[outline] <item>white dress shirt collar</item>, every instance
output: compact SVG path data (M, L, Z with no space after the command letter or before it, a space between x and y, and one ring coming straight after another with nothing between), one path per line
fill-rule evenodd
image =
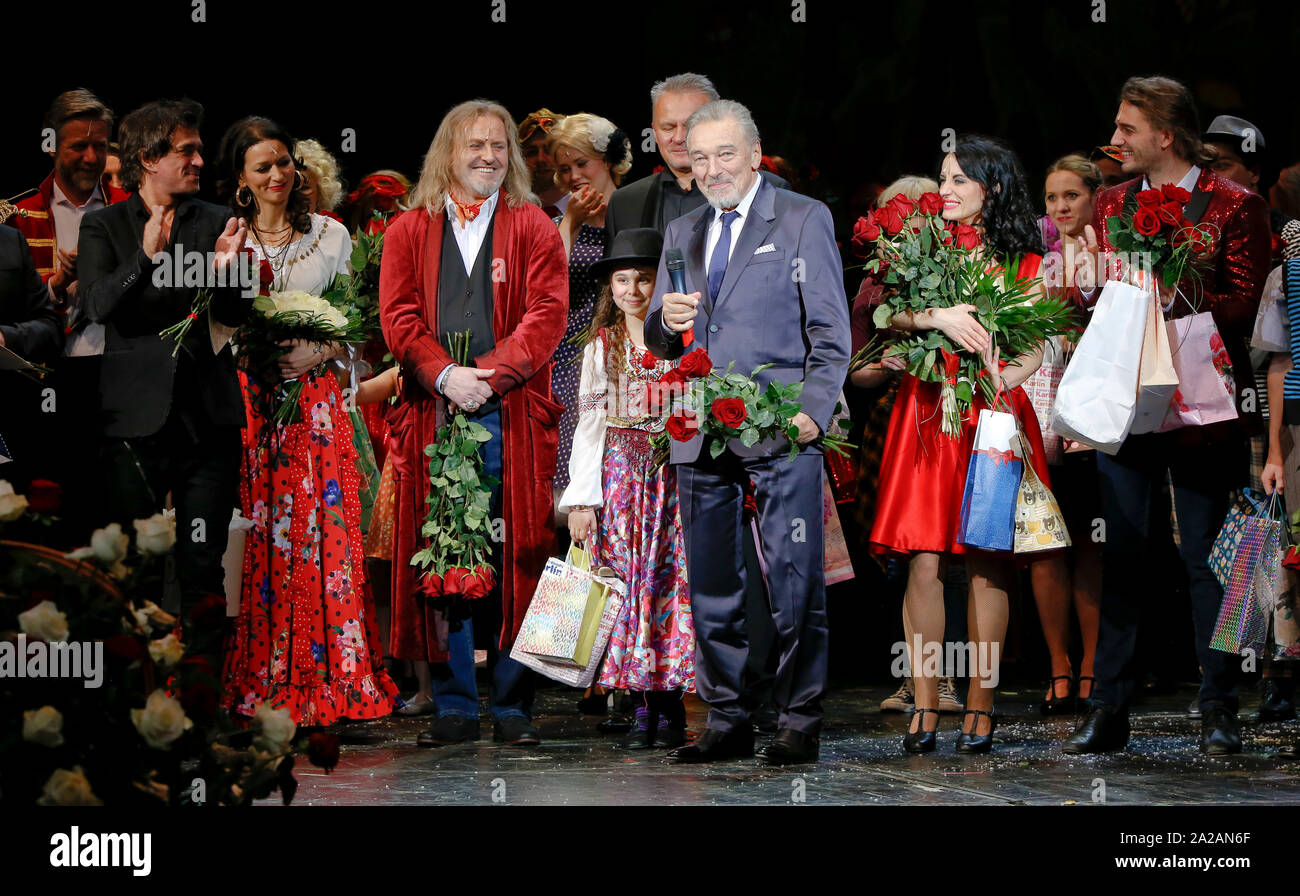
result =
M1194 191L1202 170L1199 166L1193 165L1176 186L1190 192ZM1142 190L1150 189L1150 183L1144 173L1142 184Z

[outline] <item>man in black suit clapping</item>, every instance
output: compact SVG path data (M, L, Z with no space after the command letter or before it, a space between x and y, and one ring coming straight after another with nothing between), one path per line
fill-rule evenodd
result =
M177 514L177 570L185 610L206 594L223 592L222 558L232 509L236 505L241 427L245 425L245 412L230 345L212 335L208 320L198 318L173 357L174 342L158 333L187 316L197 294L196 279L203 279L211 292L210 319L228 327L237 327L250 311L253 290L241 290L234 275L246 228L223 208L197 200L203 145L199 135L203 107L190 100L163 100L144 105L127 116L119 126L123 184L133 195L127 200L85 215L80 228L78 268L84 312L91 321L106 325L101 387L109 478L107 500L114 519L125 525L160 511L170 491ZM181 261L199 263L201 276L183 276Z

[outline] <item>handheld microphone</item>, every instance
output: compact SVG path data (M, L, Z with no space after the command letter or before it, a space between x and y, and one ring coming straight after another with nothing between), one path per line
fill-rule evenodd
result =
M684 254L680 248L668 248L665 253L666 267L669 274L674 293L686 294L686 288L684 272L685 268ZM693 327L681 333L684 346L689 346L693 341Z

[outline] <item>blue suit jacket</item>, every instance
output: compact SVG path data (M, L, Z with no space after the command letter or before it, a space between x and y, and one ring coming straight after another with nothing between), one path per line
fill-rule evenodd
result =
M705 257L707 230L716 212L709 204L670 222L665 231L664 248L681 248L686 256L686 291L703 293L691 349L704 348L719 369L734 361L734 372L748 375L761 364L773 364L757 376L762 388L775 380L786 384L803 381L802 408L825 433L847 374L850 351L850 318L831 214L822 202L761 182L732 252L716 303L709 304ZM662 295L673 290L662 256L645 330L648 349L660 357L674 359L683 353L681 335L670 336L662 325ZM784 439L771 439L747 448L733 439L728 448L739 456L761 457L789 450ZM698 436L687 443L672 441L670 459L674 463L692 463L700 454L703 439Z

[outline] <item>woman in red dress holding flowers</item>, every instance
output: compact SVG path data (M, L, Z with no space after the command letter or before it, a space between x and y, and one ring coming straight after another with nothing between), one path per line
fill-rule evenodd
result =
M908 556L910 571L902 610L909 651L919 635L924 649L942 648L944 628L943 584L948 555L964 555L970 586L968 616L970 644L985 648L969 655L988 659L973 670L957 752L985 752L990 748L993 726L993 684L1008 617L1007 555L968 548L956 541L966 477L979 410L988 406L978 385L956 438L942 432L941 385L905 375L897 396L886 439L871 546L874 551ZM1036 278L1041 261L1041 239L1021 167L1013 152L1000 141L980 136L961 136L954 151L943 159L939 181L943 220L950 222L957 245L982 252L993 267L1015 262L1014 271L1019 278ZM1030 402L1020 386L1041 364L1042 347L1003 366L996 362L997 350L986 330L971 316L972 304L895 314L889 327L902 331L938 329L964 350L980 356L995 388L1003 392L1021 423L1034 470L1045 483L1049 482L1039 427ZM915 714L903 747L910 752L933 751L938 717L938 678L924 674L923 656L910 658L915 686ZM957 376L959 357L943 352L948 377Z
M278 362L280 378L302 382L297 421L279 425L267 415L265 396L276 384L265 370L241 372L248 423L244 431L241 485L242 513L252 524L246 537L240 610L224 658L225 701L233 713L251 716L262 702L289 709L296 724L324 727L341 718L364 719L390 714L397 690L381 664L374 610L364 579L364 551L360 528L359 475L351 422L331 362L342 351L337 347L293 340ZM269 266L272 291L298 290L321 297L338 275L347 275L352 245L343 225L308 211L304 177L297 169L292 138L267 118L246 118L231 126L221 142L219 168L234 211L249 224L250 246L264 273Z

